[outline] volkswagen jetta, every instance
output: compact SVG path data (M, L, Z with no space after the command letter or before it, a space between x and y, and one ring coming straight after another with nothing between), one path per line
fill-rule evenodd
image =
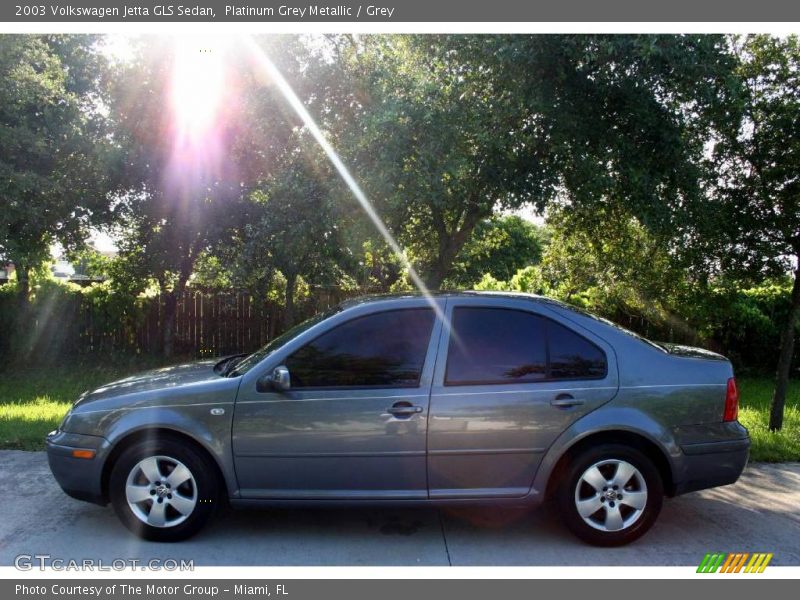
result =
M735 482L746 464L749 447L748 431L737 422L738 396L731 363L719 354L696 348L652 343L611 323L546 298L525 294L466 293L362 298L345 303L286 332L253 354L163 368L120 380L83 394L47 440L49 463L58 482L70 496L112 506L125 525L146 539L180 541L202 528L223 501L237 507L285 504L499 504L535 507L549 497L555 501L567 527L587 543L616 546L637 539L653 525L665 497Z

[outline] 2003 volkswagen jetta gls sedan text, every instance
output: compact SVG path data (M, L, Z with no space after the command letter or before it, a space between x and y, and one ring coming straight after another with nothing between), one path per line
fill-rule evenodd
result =
M72 496L102 504L110 502L126 526L145 538L166 541L182 540L200 529L223 501L239 507L285 504L475 504L536 506L553 497L569 529L588 543L611 546L631 542L650 528L661 509L663 497L736 482L746 463L749 449L748 431L737 422L738 396L731 365L724 357L698 348L652 343L611 323L549 299L530 295L467 292L363 298L349 301L284 333L253 354L164 368L123 379L82 395L47 441L50 466L61 487Z

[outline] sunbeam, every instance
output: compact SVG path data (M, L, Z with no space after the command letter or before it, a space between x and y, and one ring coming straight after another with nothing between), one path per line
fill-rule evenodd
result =
M288 82L266 54L251 37L247 36L244 41L254 58L278 89L284 98L323 150L364 211L391 249L401 260L415 286L425 297L437 315L444 322L443 315L429 290L416 271L403 250L389 231L364 192Z

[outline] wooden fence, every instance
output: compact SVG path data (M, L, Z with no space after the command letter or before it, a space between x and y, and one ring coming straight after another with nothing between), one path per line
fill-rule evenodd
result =
M186 292L177 298L174 331L174 352L179 355L212 356L251 351L264 344L275 335L282 319L282 307L276 303L259 301L245 293L219 294L207 294L195 292ZM156 353L160 351L165 326L164 315L164 302L157 296L143 301L136 315L114 328L94 326L95 308L89 304L81 306L81 323L80 344L85 352L96 352L108 347L136 352Z
M57 294L50 298L40 298L30 306L22 333L12 325L17 317L14 303L7 297L0 307L0 354L11 352L47 362L80 355L154 355L161 352L164 327L164 303L162 297L139 298L122 306L109 302L97 302L81 294ZM210 357L256 350L280 332L283 320L283 306L278 302L256 298L246 292L214 293L187 291L177 298L174 332L174 354L180 356ZM347 295L335 290L318 290L295 308L296 320L302 319L339 302ZM25 337L21 344L10 344L11 338Z

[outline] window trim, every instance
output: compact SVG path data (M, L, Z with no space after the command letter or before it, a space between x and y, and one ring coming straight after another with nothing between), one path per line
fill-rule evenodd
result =
M515 307L468 304L453 306L449 316L449 322L445 361L442 384L445 387L453 387L509 385L527 385L543 383L579 381L589 381L602 380L608 378L608 356L604 349L594 342L558 320L538 312ZM524 313L544 320L546 368L546 376L540 379L530 380L477 380L452 382L448 382L448 374L452 336L454 312L460 309L480 309L501 310ZM603 374L595 376L562 378L549 376L551 371L551 358L548 321L560 326L577 336L598 350L602 355L604 362Z
M436 327L436 313L430 306L418 306L420 307L397 308L389 308L356 316L331 327L305 343L299 348L283 358L283 364L286 364L291 357L298 352L327 334L332 332L339 328L358 320L387 313L393 313L413 311L429 311L431 315L431 327L428 333L428 340L417 380L415 383L411 383L399 385L352 385L330 386L316 386L290 387L290 391L302 392L307 391L369 390L412 389L420 389L422 379ZM289 369L290 374L291 378L291 369Z

